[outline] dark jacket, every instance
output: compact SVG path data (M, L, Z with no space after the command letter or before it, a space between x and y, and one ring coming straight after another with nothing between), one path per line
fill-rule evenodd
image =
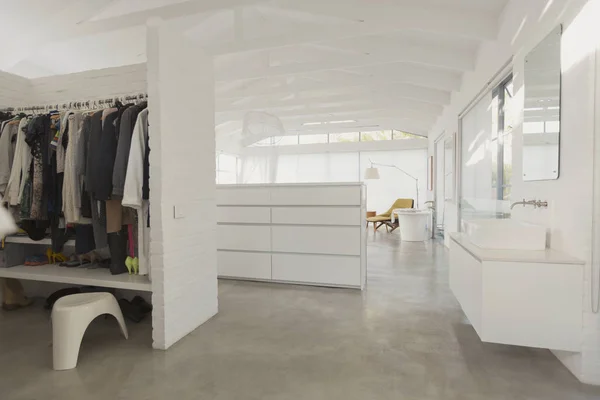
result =
M138 105L130 107L124 111L120 119L118 141L115 161L113 171L113 185L112 194L119 197L123 196L126 174L131 144L132 135L138 114L143 109Z
M112 185L113 171L117 148L118 140L116 131L115 120L119 117L119 112L113 112L105 117L102 130L100 144L96 152L100 154L95 159L93 174L94 174L94 191L93 189L94 198L98 200L110 200L112 195Z
M85 174L85 180L86 186L85 188L92 198L95 199L96 183L97 175L95 169L97 166L102 155L100 151L100 143L102 135L102 111L98 111L92 115L90 125L89 138L87 142L87 154Z

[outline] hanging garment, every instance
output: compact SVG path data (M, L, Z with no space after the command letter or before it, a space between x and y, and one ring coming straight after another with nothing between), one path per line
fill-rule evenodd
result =
M108 243L106 225L107 225L106 218L106 211L105 202L91 199L91 204L92 224L94 232L94 237L96 249L102 249L107 247Z
M96 157L96 162L94 165L95 186L93 194L96 199L105 201L111 199L112 191L112 183L113 169L116 155L117 145L117 141L115 121L119 115L116 108L114 112L108 113L104 119L102 133L99 147L96 151L100 153L100 157Z
M83 122L79 139L78 149L75 150L76 152L75 168L77 177L79 183L80 203L78 204L82 218L92 218L91 201L86 182L86 166L88 154L87 152L91 129L91 123L92 119L91 115L86 115Z
M51 183L51 172L49 158L50 116L44 115L35 118L28 126L26 141L31 148L33 159L33 169L31 191L31 206L29 218L35 220L43 220L47 218L47 197Z
M96 185L94 168L98 163L97 159L102 156L99 150L102 133L102 119L103 111L98 111L91 116L89 136L87 142L85 176L85 181L86 189L92 199L95 198Z
M112 194L115 196L123 196L125 181L133 132L138 116L144 107L140 105L130 107L124 111L121 117L118 138L118 142L116 156L113 171L113 189Z
M11 170L15 151L18 128L20 121L16 120L6 123L0 137L0 194L4 194L6 190L6 187L10 179Z
M143 189L147 182L144 178L145 176L145 165L147 161L146 155L148 150L148 110L146 109L139 113L133 132L126 174L122 204L125 207L130 207L135 209L137 213L138 227L138 239L139 275L148 275L150 272L148 267L150 235L149 228L149 204L148 200L143 198Z
M132 138L127 168L122 202L123 206L128 206L136 209L140 209L142 205L144 180L144 168L145 158L148 136L148 108L139 113L133 133Z
M22 118L18 126L17 139L13 164L9 181L6 190L5 202L11 206L16 206L20 204L24 186L29 173L29 169L32 158L30 146L25 142L25 132L29 122L27 118Z
M81 178L78 174L78 155L77 153L80 149L80 144L83 125L83 116L79 111L71 114L67 121L63 120L63 125L68 124L68 140L65 155L64 176L64 180L62 192L63 202L62 209L66 223L91 223L91 220L83 220L81 214Z
M64 146L62 145L65 133L68 128L72 129L69 131L73 134L72 127L69 127L69 118L76 113L69 110L62 116L60 121L57 139L55 144L53 140L53 145L55 146L57 159L57 164L56 169L57 173L63 173L65 166L65 160L66 150Z

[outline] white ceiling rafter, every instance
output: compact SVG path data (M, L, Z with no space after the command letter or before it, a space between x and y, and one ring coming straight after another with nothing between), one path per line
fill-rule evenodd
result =
M399 45L388 52L380 51L380 54L365 54L361 56L341 56L333 55L327 58L323 57L320 61L290 64L278 66L248 68L244 65L237 64L227 70L216 71L216 78L217 82L224 81L241 80L265 77L294 75L322 71L348 68L365 67L402 62L462 72L471 70L474 66L476 56L457 53L449 49L407 45Z
M330 91L334 94L341 89L362 91L366 88L377 89L381 87L398 85L402 84L416 86L441 92L449 93L460 88L461 80L461 74L451 71L440 71L403 63L395 63L380 66L356 69L347 69L331 71L322 71L289 77L257 78L253 80L226 82L218 82L216 88L217 98L222 99L236 99L257 96L281 95L314 91Z
M279 97L275 97L259 99L253 99L245 103L239 104L227 105L222 99L217 99L217 111L242 111L252 109L271 109L316 103L323 103L346 102L353 96L358 99L373 99L386 100L393 104L398 100L404 100L406 99L440 105L445 105L449 103L450 99L450 93L404 84L397 85L381 86L378 88L368 88L362 91L354 89L346 90L346 93L342 93L338 94L334 92L328 95L306 96L298 96L287 100L283 100Z
M473 69L481 43L496 39L499 17L507 0L88 0L13 0L5 10L12 14L20 8L32 9L20 19L0 14L0 27L19 37L19 42L9 43L0 62L0 68L29 77L63 73L145 62L145 24L150 17L158 17L177 25L205 51L215 56L218 135L229 136L226 132L240 134L244 114L248 111L267 111L279 116L287 128L302 133L321 132L326 128L303 126L306 121L353 120L357 123L327 126L327 132L369 126L425 133L431 128L454 92L460 89L464 73ZM60 62L69 57L67 65Z

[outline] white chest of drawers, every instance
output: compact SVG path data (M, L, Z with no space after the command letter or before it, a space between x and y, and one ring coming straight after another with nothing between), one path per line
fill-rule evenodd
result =
M224 278L256 280L322 286L345 287L363 289L365 284L367 262L365 217L366 211L366 187L360 183L345 184L217 185L217 237L219 277Z

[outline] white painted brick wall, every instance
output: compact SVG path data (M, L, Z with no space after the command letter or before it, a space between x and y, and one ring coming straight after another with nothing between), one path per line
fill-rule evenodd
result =
M217 296L215 174L214 87L211 59L202 56L196 45L188 42L169 25L157 22L148 28L148 70L150 117L150 180L152 230L151 235L151 259L153 295L153 336L155 348L166 349L217 313ZM174 219L174 206L181 210L184 218Z
M1 71L0 72L0 108L15 107L25 105L31 99L32 93L32 84L28 79L15 75Z
M133 93L146 93L147 86L146 63L112 68L93 70L78 73L31 79L32 93L31 101L41 105L93 99L103 99Z

